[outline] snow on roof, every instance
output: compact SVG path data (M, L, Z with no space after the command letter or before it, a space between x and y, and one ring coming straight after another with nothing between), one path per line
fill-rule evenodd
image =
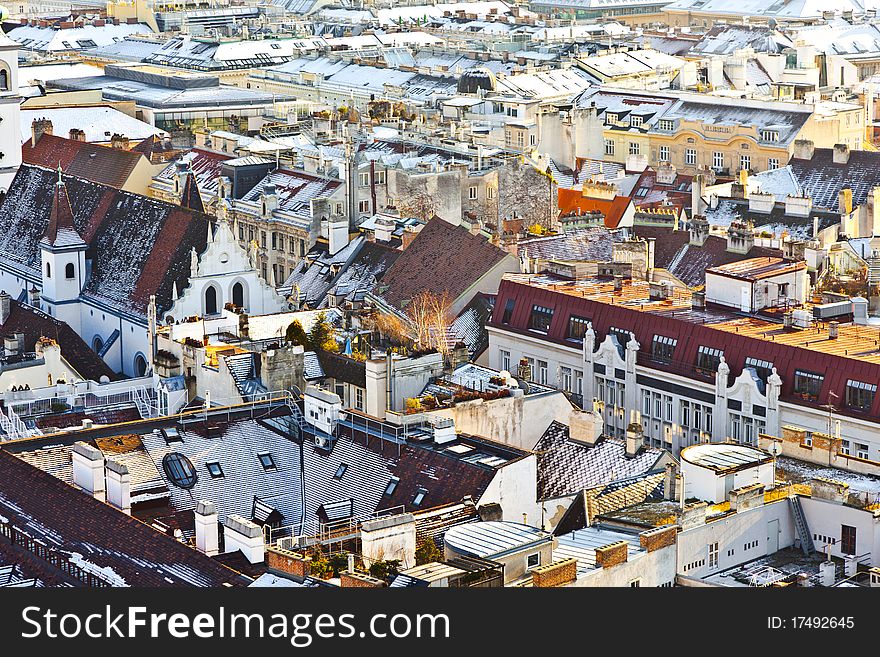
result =
M103 69L94 65L82 63L66 63L62 64L49 64L19 67L19 76L21 84L40 84L59 79L78 77L92 77L104 75Z
M26 49L42 51L68 51L85 50L111 44L133 34L152 34L152 30L147 25L122 23L118 25L109 23L102 26L86 25L80 27L60 29L53 27L43 27L24 25L10 29L7 35Z
M31 138L31 124L34 119L47 119L52 122L53 134L66 137L73 127L85 131L85 141L92 143L110 143L113 134L123 135L136 143L153 135L166 136L166 132L108 106L78 106L76 107L53 107L33 109L23 108L21 112L20 130L22 143Z

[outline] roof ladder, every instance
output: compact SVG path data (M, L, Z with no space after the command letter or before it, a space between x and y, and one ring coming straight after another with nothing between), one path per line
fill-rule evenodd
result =
M792 511L802 550L806 556L816 551L809 529L800 499L797 495L793 494L788 497L789 505Z

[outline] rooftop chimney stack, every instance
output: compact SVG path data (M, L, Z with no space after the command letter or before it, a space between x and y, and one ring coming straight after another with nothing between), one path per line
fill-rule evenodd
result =
M224 525L225 552L229 553L239 550L250 563L262 563L265 559L265 541L261 527L249 520L237 514L229 514Z
M626 437L625 454L627 458L634 458L643 445L644 443L643 429L641 424L633 422L627 426Z
M131 514L131 480L129 471L126 465L112 459L108 459L105 464L106 478L106 490L107 502L118 509L129 515Z
M95 447L85 442L80 441L74 444L71 454L73 470L73 484L98 499L104 502L106 490L105 486L104 457L102 452Z
M31 147L35 147L36 145L44 134L53 135L53 125L51 121L45 118L40 119L34 119L32 122L32 136Z
M844 144L835 144L833 148L832 154L833 164L848 164L850 153L849 145Z
M9 294L4 291L0 291L0 325L5 325L5 324L9 317L11 312L11 298Z
M839 323L836 321L831 321L829 324L829 339L837 339L839 330Z
M602 435L603 428L603 424L601 416L597 411L591 411L571 410L569 418L569 436L570 440L589 446L594 446Z
M197 549L208 556L216 556L219 552L219 517L216 507L213 502L206 500L200 500L197 505L194 512L195 522L196 544Z

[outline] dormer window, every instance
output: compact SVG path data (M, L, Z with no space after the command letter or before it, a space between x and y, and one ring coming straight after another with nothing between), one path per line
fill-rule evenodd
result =
M606 123L609 124L617 123L618 121L618 114L614 113L606 113Z
M640 127L643 123L643 117L639 116L632 116L630 122L631 127Z
M267 471L273 471L277 470L277 466L271 453L266 452L257 455L263 468Z
M760 135L761 140L767 142L779 142L779 132L775 130L761 130Z
M658 121L658 130L665 131L674 131L674 121L667 119L663 119Z

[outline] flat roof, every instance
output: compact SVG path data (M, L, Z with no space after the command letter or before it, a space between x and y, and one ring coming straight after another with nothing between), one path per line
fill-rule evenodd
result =
M631 555L644 550L641 546L639 536L635 534L595 527L586 527L558 537L558 544L553 553L554 560L572 558L577 561L577 571L579 575L596 567L596 560L595 555L596 549L621 541L628 543L628 554Z
M450 528L444 536L444 543L457 552L485 558L497 557L537 543L552 541L552 534L524 524L502 521L481 521L483 522L468 523Z
M727 443L705 443L686 447L681 450L680 457L682 461L719 472L725 472L741 469L750 465L757 465L773 461L773 457L767 453L759 449L742 445Z
M598 277L576 281L551 274L505 274L504 279L515 283L640 312L644 312L704 326L708 328L793 347L797 347L862 362L880 363L880 339L876 326L841 324L838 329L838 338L831 340L827 322L816 322L808 329L786 329L781 322L781 310L768 309L760 316L746 316L734 310L710 305L704 308L692 308L692 292L679 286L672 289L669 298L661 300L650 300L650 283L643 281L625 279L619 292L614 290L614 281L607 277ZM806 303L802 308L811 312L813 303Z
M744 280L757 280L795 271L806 270L807 266L805 261L792 261L784 258L768 257L757 257L705 269L707 274L714 274Z

